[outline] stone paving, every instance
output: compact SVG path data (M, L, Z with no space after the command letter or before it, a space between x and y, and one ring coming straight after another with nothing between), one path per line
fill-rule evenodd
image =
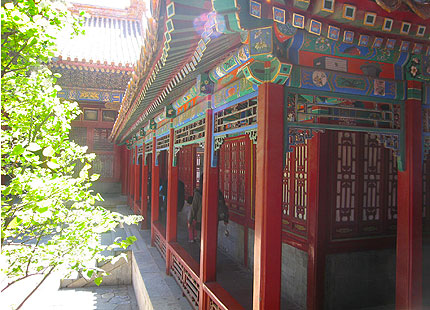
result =
M37 292L31 296L21 309L26 310L73 310L91 310L95 309L102 310L138 310L136 298L133 289L131 285L111 286L90 287L70 289L59 289L59 277L53 275L45 281ZM30 288L34 287L35 278L33 280L21 283L20 285L0 297L0 309L14 309L23 299Z

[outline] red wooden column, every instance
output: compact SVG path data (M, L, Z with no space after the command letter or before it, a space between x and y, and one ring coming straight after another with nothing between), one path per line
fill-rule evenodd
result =
M159 167L156 163L156 139L155 134L153 138L152 157L152 173L151 196L151 243L154 247L154 222L159 221Z
M177 209L178 187L178 168L174 164L174 143L175 139L174 134L174 130L172 127L170 130L169 142L168 165L168 181L167 204L166 233L166 243L177 241ZM166 273L169 274L170 266L170 252L169 247L167 247L166 260Z
M149 168L146 162L145 143L145 141L143 145L142 170L142 174L141 195L141 209L140 213L143 217L143 221L141 223L141 229L147 229L148 227L147 211L148 205L147 201L148 193L148 186L147 188L148 180L148 168Z
M308 183L309 189L309 199L307 221L308 219L308 255L307 278L307 310L324 309L324 283L326 250L326 241L328 228L329 200L328 194L329 192L330 182L328 165L329 157L328 133L320 133L308 141L308 167L309 179Z
M421 92L422 86L420 82L408 81L408 99L405 104L405 170L398 172L398 207L397 230L396 286L396 309L411 309L416 310L421 309L422 305L422 156L422 151Z
M282 257L281 236L282 191L284 127L283 111L284 99L284 89L282 85L264 83L259 86L257 113L258 130L257 128L256 181L255 214L254 270L253 309L279 309L281 292L281 261Z
M137 202L138 203L140 196L140 174L139 167L138 152L138 148L136 145L135 155L136 153L135 160L135 164L134 169L135 173L134 180L135 184L134 197L134 213L137 214L139 213L138 206Z
M127 191L128 201L130 201L131 193L131 175L132 157L132 152L131 150L127 150L127 187Z
M129 199L131 208L133 208L134 187L134 149L133 147L130 151L130 161L129 170L128 168L130 175L129 179L130 181L129 185L130 199Z
M211 167L212 140L212 110L207 110L206 114L205 133L204 161L203 174L202 210L201 235L200 271L200 277L201 283L209 282L217 280L216 279L217 238L218 218L217 212L218 206L218 167ZM200 285L199 302L199 309L209 309L209 299L203 289L203 285Z
M117 182L121 180L121 167L122 155L122 151L123 147L116 144L114 144L114 161L113 172L114 170L113 177L115 182Z
M127 150L123 145L121 148L121 193L122 195L126 195L127 191L126 187L127 167Z

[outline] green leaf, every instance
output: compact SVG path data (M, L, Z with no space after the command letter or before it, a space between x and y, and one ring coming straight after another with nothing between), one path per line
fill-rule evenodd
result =
M11 153L11 155L19 155L23 153L24 151L24 147L23 149L22 145L18 144L19 145L16 145L13 149Z
M51 157L54 153L54 149L50 146L46 147L43 151L43 155L47 157Z
M43 213L47 211L49 208L48 206L44 207L37 208L37 210L39 213Z
M87 277L90 278L91 278L94 273L94 270L88 270L87 273ZM95 283L98 285L100 284Z
M10 223L9 222L8 228L10 229L14 229L19 226L22 222L22 219L18 218L19 217L14 217Z
M36 143L32 143L34 142L30 143L28 147L26 148L30 151L33 152L35 152L41 149L41 147Z
M99 179L100 175L98 174L93 174L92 176L91 174L90 181L95 181Z
M101 282L102 284L103 278L102 277L98 277L94 279L95 284L98 286L100 286Z
M51 161L47 162L47 165L49 168L54 170L60 168L61 166L56 163L52 162L54 161Z

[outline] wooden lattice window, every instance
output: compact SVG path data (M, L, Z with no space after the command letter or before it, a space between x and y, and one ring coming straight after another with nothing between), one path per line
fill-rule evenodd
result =
M87 144L87 128L85 127L72 127L70 131L70 135L69 136L70 140L81 146L86 146Z
M365 133L343 132L333 133L335 146L334 150L335 168L335 199L333 203L333 214L332 235L333 239L353 238L375 235L394 234L397 215L397 165L392 153L381 145L374 136Z
M196 161L195 162L195 187L198 188L202 188L201 183L202 182L201 177L203 173L203 163L204 151L202 148L198 148L198 146L195 150Z
M307 144L295 146L294 151L287 154L286 163L283 176L283 209L282 213L283 231L297 235L305 238L307 234L307 217L308 195L308 148Z
M148 142L150 143L146 143L145 146L145 153L147 154L152 153L152 142Z
M101 178L113 178L114 176L114 172L113 168L114 164L114 155L108 154L98 154L92 164L92 166L93 172L99 174Z
M185 197L193 196L194 184L193 172L194 156L194 145L189 145L181 148L178 154L177 164L178 170L178 179L184 182L185 188Z
M242 127L246 127L251 125L256 124L257 118L257 100L258 99L254 98L237 104L215 113L214 120L214 132L217 133L226 131Z
M223 193L227 205L228 205L230 213L232 219L240 223L244 221L248 210L251 210L251 185L250 181L251 175L251 164L250 160L251 142L247 135L238 137L226 139L221 147L220 151L219 172L220 176L219 181L219 187Z
M113 143L110 142L108 138L109 138L111 131L111 129L107 128L95 128L94 131L94 140L93 149L96 151L113 151L114 145L113 147Z
M205 118L203 118L199 120L194 122L175 130L175 144L180 144L182 143L194 141L198 139L204 138L205 134Z
M166 149L170 148L169 147L169 141L170 137L169 135L165 135L157 139L156 142L156 146L157 150Z

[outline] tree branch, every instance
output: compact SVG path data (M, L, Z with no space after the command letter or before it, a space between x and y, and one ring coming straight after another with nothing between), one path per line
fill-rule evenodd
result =
M3 77L6 73L11 72L10 69L8 71L9 66L19 57L21 52L27 47L28 43L29 42L25 42L23 46L20 49L13 57L9 62L3 69L2 67L1 77Z
M54 270L55 266L52 266L48 273L47 273L39 283L27 296L16 309L17 310L19 310L23 305L33 294L43 283L52 272Z

